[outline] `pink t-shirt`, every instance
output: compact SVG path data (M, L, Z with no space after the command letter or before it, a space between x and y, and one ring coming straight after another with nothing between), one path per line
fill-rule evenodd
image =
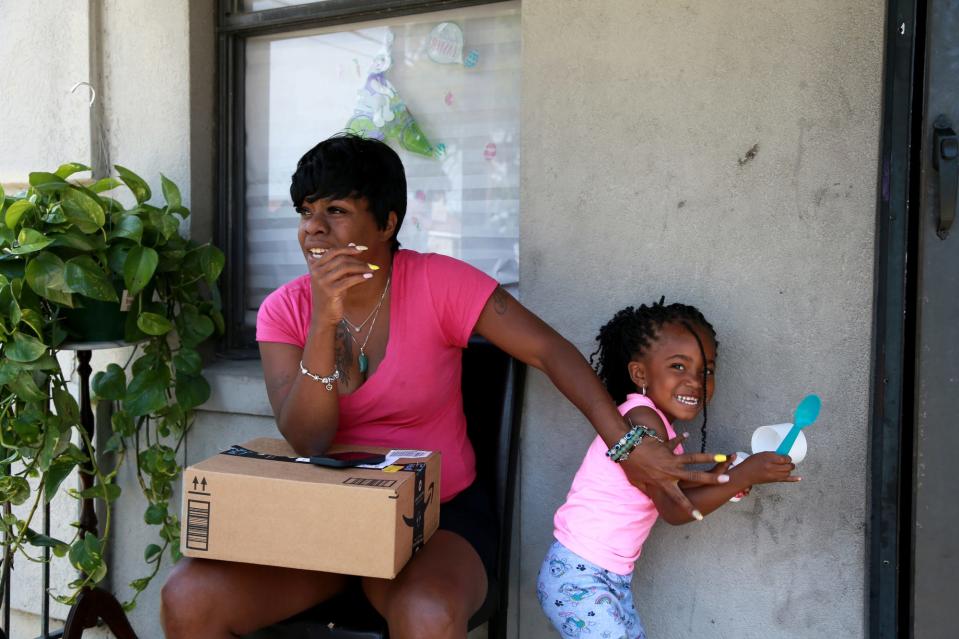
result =
M620 465L610 460L606 455L608 447L598 435L591 445L574 479L566 500L554 515L554 537L570 550L584 558L612 572L623 575L630 574L653 525L658 517L658 512L652 500L629 482ZM626 401L617 408L624 415L637 406L647 406L653 409L663 421L670 438L675 437L675 432L665 415L644 395L628 393ZM679 445L675 454L682 454L683 449Z
M335 443L384 446L400 449L438 450L442 453L441 478L441 501L447 501L474 482L475 476L475 455L467 435L461 389L462 354L480 314L498 282L471 266L447 256L400 250L394 254L391 290L389 339L383 361L362 386L350 394L339 396L340 421ZM307 274L273 291L260 306L257 319L257 341L290 343L303 349L306 343L313 297Z

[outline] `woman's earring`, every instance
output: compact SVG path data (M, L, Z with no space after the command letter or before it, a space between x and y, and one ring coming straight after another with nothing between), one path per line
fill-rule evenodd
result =
M645 396L646 394L646 385L643 385L641 389L641 394Z

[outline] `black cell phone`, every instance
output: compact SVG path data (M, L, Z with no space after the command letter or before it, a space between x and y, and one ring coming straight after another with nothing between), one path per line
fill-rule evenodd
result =
M328 453L327 455L310 457L310 463L317 465L336 468L343 468L352 467L360 465L373 465L381 463L386 460L384 454L360 451L343 451L345 452Z

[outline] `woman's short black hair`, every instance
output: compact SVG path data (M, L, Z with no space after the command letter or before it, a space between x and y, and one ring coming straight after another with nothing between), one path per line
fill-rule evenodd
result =
M397 222L391 247L394 252L400 246L396 238L405 216L407 203L407 186L404 168L397 153L383 142L350 134L339 134L321 142L305 153L298 163L291 182L290 195L295 207L321 199L352 197L367 199L369 207L380 229L386 228L390 211L396 212Z

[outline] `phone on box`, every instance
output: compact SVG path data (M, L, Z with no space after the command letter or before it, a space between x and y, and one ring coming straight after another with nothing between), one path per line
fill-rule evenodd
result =
M372 465L379 464L385 461L385 457L383 454L361 451L345 451L341 452L329 453L325 455L310 457L310 463L321 466L336 468L344 468L353 467L361 465Z

